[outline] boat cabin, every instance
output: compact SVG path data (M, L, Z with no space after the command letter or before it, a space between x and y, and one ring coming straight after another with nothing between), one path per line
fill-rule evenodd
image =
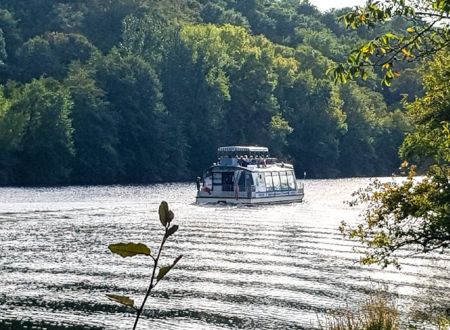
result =
M197 198L197 203L222 203L243 204L276 203L301 201L303 197L303 184L296 181L294 169L292 165L277 161L277 159L269 156L268 148L264 147L250 146L230 146L218 148L218 162L214 164L204 172L201 182L198 186Z

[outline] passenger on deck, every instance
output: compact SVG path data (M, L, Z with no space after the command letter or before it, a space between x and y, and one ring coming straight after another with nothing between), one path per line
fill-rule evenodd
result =
M196 180L197 191L200 191L201 183L201 178L199 177L197 177Z
M239 159L239 165L243 167L247 167L248 163L246 159L245 160L243 156L242 155Z

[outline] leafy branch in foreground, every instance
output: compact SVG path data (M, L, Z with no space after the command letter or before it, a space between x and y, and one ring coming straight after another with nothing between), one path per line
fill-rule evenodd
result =
M167 266L159 267L159 262L163 248L168 238L172 236L178 229L178 225L171 225L171 222L174 218L174 213L169 208L167 202L163 201L159 207L159 218L161 223L164 228L165 232L157 254L158 255L153 255L149 247L142 243L122 243L110 244L108 247L110 251L123 257L145 256L150 257L153 261L153 266L152 273L149 285L143 301L139 308L135 307L134 300L128 297L114 294L107 294L108 298L123 305L136 309L137 313L133 328L133 330L136 329L139 319L143 311L146 302L151 292L156 286L178 262L182 258L182 254L176 258L171 265ZM158 274L156 274L157 269L159 269Z
M331 68L328 72L336 81L345 82L356 77L367 78L369 68L376 67L381 68L384 74L382 83L389 86L392 79L400 75L400 71L395 68L397 64L403 62L411 62L433 55L450 45L450 0L428 0L420 2L408 2L404 0L387 0L385 1L371 1L364 7L360 7L340 17L346 27L355 29L364 26L371 28L378 24L391 20L396 17L400 17L406 21L408 25L405 30L399 33L387 32L380 35L354 49L347 58L347 63L340 63Z
M341 231L351 238L358 239L367 247L362 262L367 264L376 263L386 266L392 264L399 266L398 261L395 257L395 252L403 248L419 253L433 251L450 252L450 107L450 91L448 84L450 73L450 55L447 50L435 53L433 59L426 62L421 71L425 95L405 105L415 127L412 132L407 133L398 154L406 160L401 168L404 173L409 174L407 178L401 181L385 183L376 180L368 187L356 193L356 202L367 203L367 208L361 219L361 223L355 227L342 223ZM409 166L407 161L416 163L424 169L425 177L415 177L415 166Z
M414 253L424 253L432 251L437 251L443 253L449 249L450 245L450 193L449 168L443 167L433 167L430 171L429 175L421 179L415 177L414 165L409 170L409 174L405 181L383 183L378 180L373 181L369 186L353 194L357 197L354 203L367 203L367 207L363 214L364 221L355 227L348 226L344 221L340 227L341 232L353 239L357 239L367 247L361 260L362 264L370 264L377 263L385 267L392 264L400 268L395 252L405 247L414 248Z

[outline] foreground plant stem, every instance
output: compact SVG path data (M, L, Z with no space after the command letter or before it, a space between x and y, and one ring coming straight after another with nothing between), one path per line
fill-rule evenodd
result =
M154 259L154 264L151 279L150 284L147 291L143 301L140 307L137 312L136 318L134 323L133 330L135 330L137 326L140 317L142 313L147 300L151 292L151 291L154 287L153 283L155 276L158 263L163 247L167 239L167 237L168 229L166 225L165 230L165 232L164 237L159 248L157 257L155 258Z
M184 255L179 255L170 265L164 267L158 266L162 251L168 238L175 234L178 231L179 225L171 225L171 222L174 218L174 213L169 208L167 202L162 201L158 209L160 223L164 228L164 234L156 257L151 253L151 249L146 245L142 243L132 243L134 242L124 243L125 242L110 244L108 247L111 252L119 255L124 258L138 256L145 256L150 257L153 261L153 269L149 285L140 308L137 308L134 303L134 300L127 296L112 294L105 294L109 299L125 306L133 308L137 313L133 328L131 329L136 330L139 319L142 314L148 298L152 291L156 286L175 266ZM158 273L155 272L159 269Z

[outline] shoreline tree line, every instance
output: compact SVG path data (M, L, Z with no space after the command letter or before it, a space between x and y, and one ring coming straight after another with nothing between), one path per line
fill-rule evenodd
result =
M300 173L306 171L309 177L320 178L359 176L390 175L400 164L397 150L411 125L401 106L404 94L422 95L422 82L414 64L404 68L402 75L388 89L378 84L383 72L374 69L363 73L366 79L336 86L326 74L328 68L344 60L355 45L366 42L381 32L392 30L400 32L407 29L407 20L397 18L373 29L347 29L337 20L346 10L321 12L307 1L229 0L206 1L202 0L169 1L139 0L88 1L34 0L4 0L0 6L0 185L34 185L146 183L192 179L215 160L217 147L222 145L253 144L268 146L273 155L292 161Z

